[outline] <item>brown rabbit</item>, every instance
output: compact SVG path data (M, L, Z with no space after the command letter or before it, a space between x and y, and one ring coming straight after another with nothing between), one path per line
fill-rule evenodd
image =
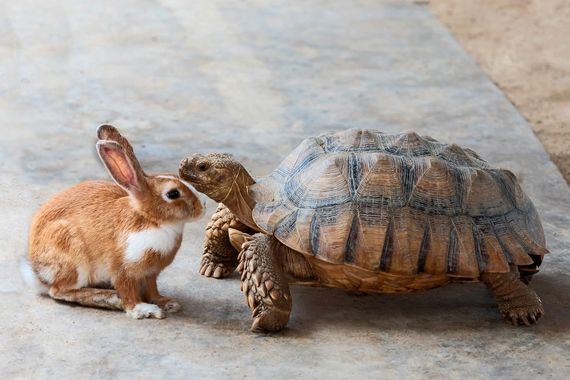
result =
M33 219L29 239L29 270L53 299L78 303L86 306L125 310L133 318L165 318L165 312L177 312L181 306L174 299L162 296L157 290L157 278L161 271L172 262L181 243L184 223L203 214L204 206L194 189L175 175L147 175L142 169L128 141L113 126L103 125L97 131L98 139L97 147L100 158L117 184L107 181L89 181L81 183L58 194L41 207Z

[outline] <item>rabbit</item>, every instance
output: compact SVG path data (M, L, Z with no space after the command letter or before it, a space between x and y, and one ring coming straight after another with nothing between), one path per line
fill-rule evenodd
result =
M28 269L51 298L92 307L125 310L128 315L138 319L147 318L164 318L167 312L177 312L181 307L176 300L161 295L157 288L157 278L161 271L172 262L181 244L184 224L201 216L206 208L203 199L191 185L179 179L177 175L147 175L141 167L130 144L114 126L102 125L97 130L98 141L96 146L99 156L115 183L108 181L85 181L56 195L39 209L32 221L29 238Z

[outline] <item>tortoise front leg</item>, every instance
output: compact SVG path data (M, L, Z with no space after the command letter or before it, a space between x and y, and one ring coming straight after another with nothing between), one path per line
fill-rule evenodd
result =
M542 302L535 292L520 280L518 270L515 266L509 273L484 273L481 278L483 282L493 290L498 303L499 309L504 319L509 323L515 325L530 325L535 323L544 313Z
M230 276L236 268L238 251L233 248L229 240L228 232L228 228L233 228L247 231L247 227L236 218L226 206L220 203L216 211L212 216L210 221L207 226L205 235L203 256L201 261L200 274L207 276L205 277L224 278Z
M230 237L234 245L242 248L238 258L239 262L238 271L240 271L242 284L241 289L245 296L249 307L252 311L253 321L251 330L256 332L271 331L278 331L284 328L288 322L292 306L292 302L287 279L284 274L279 256L279 244L274 238L261 234L256 234L252 237L230 229Z

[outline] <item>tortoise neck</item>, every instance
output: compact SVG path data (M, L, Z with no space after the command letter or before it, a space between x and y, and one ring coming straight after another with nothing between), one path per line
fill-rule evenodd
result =
M245 169L240 165L232 184L232 185L228 192L220 202L224 204L238 219L248 226L257 230L259 229L253 220L252 213L255 206L255 201L248 195L248 187L256 183L255 181Z

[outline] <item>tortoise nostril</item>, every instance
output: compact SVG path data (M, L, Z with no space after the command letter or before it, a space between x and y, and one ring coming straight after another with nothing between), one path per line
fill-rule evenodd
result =
M183 169L187 164L188 166L189 160L188 158L187 158L183 158L185 159L181 160L180 165L180 169Z

